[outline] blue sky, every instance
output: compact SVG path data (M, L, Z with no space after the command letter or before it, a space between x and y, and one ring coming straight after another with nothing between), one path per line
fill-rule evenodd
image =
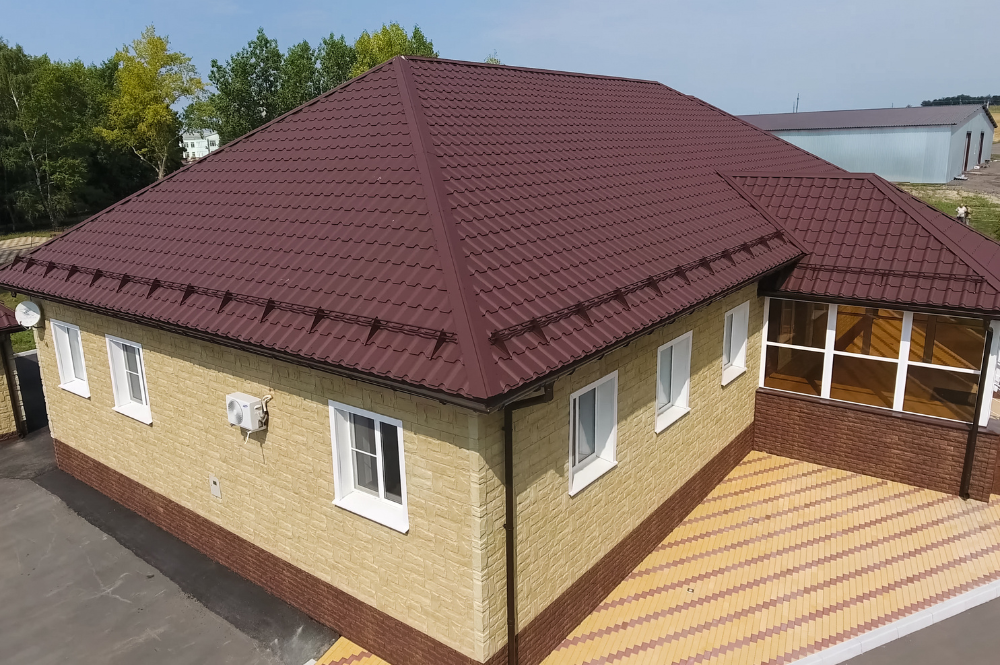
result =
M44 0L29 3L0 0L0 36L37 54L45 52L57 59L103 60L150 23L169 36L173 47L190 55L206 78L212 58L225 59L252 39L259 25L284 48L305 38L314 44L333 31L352 39L363 30L396 20L408 27L418 23L444 57L479 61L495 49L505 64L654 79L735 113L789 112L797 94L801 94L800 111L916 104L922 100L946 95L1000 93L1000 77L993 61L1000 34L987 2L967 0L745 0L741 2L702 0L655 2L643 0L562 0L442 1L323 2L318 0L176 0L167 3L144 0Z

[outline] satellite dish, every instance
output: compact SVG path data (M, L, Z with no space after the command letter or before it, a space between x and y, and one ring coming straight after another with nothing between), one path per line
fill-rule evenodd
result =
M41 319L41 311L37 304L30 301L24 301L16 306L15 311L15 318L19 324L26 328L32 328L36 326Z

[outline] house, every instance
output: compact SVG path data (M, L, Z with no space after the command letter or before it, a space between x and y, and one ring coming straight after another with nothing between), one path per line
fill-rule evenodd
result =
M978 105L957 105L750 115L739 117L850 172L872 172L893 182L945 183L990 159L995 121L985 107Z
M539 662L754 448L986 500L993 486L1000 437L988 428L981 387L993 379L1000 317L1000 246L871 175L852 175L693 97L654 82L416 57L396 57L159 181L0 269L0 285L35 299L44 317L35 330L58 463L65 470L394 664Z
M219 145L219 134L216 132L203 131L194 132L184 132L181 137L180 146L182 150L182 157L185 162L196 160L201 158L218 149Z

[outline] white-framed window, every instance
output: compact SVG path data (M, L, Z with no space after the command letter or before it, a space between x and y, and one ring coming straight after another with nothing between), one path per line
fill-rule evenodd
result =
M746 354L748 334L749 305L748 301L726 312L724 319L723 352L722 365L722 385L726 385L746 371Z
M409 529L406 495L406 481L403 448L402 421L329 400L334 465L335 505L404 533Z
M575 495L616 465L618 372L616 371L573 393L570 398L569 477L569 495Z
M995 336L992 350L985 349L987 322L980 319L890 309L773 298L766 298L760 383L764 387L897 411L966 422L972 422L977 401L979 374L985 350L991 360L986 368L988 381L1000 339ZM990 409L984 408L980 424L985 426ZM1000 322L990 322L995 332L1000 331Z
M693 333L690 331L659 347L657 354L655 431L659 433L681 417L690 411L690 367Z
M111 373L112 385L115 401L114 410L147 424L152 423L143 358L142 346L137 343L106 335Z
M80 331L77 326L52 319L51 324L58 370L60 378L60 388L86 398L90 397L82 346Z

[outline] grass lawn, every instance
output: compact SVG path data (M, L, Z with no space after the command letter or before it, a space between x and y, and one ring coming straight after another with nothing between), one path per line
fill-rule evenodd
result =
M901 188L949 216L954 218L958 207L963 204L972 209L971 226L991 238L1000 239L1000 202L982 195L962 192L940 185L900 184Z
M18 353L31 350L36 348L33 332L29 330L11 334L11 340L14 353ZM21 295L15 297L9 292L3 291L0 295L0 301L7 307L14 309L18 303L28 299L27 296Z

